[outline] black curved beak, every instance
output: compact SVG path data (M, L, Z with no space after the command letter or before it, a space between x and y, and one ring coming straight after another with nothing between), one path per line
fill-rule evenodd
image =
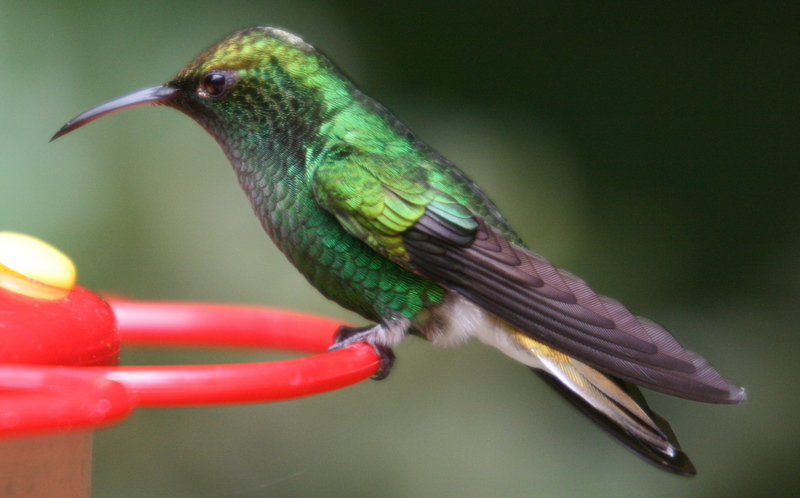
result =
M94 120L106 115L120 110L143 105L157 105L166 103L179 89L165 85L145 89L117 98L86 111L78 115L67 123L52 137L50 142Z

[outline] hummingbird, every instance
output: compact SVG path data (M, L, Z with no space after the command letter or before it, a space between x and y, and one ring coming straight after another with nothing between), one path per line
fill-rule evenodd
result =
M454 346L474 337L527 366L596 424L647 461L663 469L682 475L695 475L695 467L680 446L668 422L649 408L638 386L694 401L724 404L742 403L746 391L723 378L703 357L683 348L666 329L647 319L635 316L618 301L596 294L583 280L558 268L528 248L488 196L457 167L418 138L384 106L362 92L322 53L292 33L269 27L255 27L233 33L199 55L166 84L141 90L99 105L73 118L54 135L53 140L111 112L142 105L164 105L181 111L199 123L221 145L266 233L313 286L329 299L373 322L365 327L342 327L336 332L331 350L362 341L372 345L382 360L374 379L387 377L395 358L392 348L409 335L421 336L435 345Z

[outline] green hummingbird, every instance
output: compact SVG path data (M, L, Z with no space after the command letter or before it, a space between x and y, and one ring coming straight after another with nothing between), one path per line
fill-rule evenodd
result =
M382 105L360 91L328 58L296 36L275 28L257 27L235 32L196 57L168 83L123 96L78 115L55 134L53 140L105 114L140 105L165 105L182 111L203 126L221 145L266 232L292 263L324 295L376 324L360 328L343 327L335 334L332 350L362 341L371 344L381 356L381 369L375 378L386 377L395 359L391 348L413 333L437 345L455 345L475 337L526 365L598 425L649 462L682 475L695 475L695 468L681 448L668 423L649 408L637 386L696 401L737 404L745 399L745 391L723 378L704 358L681 347L669 332L651 321L631 314L621 303L593 292L584 281L556 267L527 248L491 200L462 171L415 136L406 126Z

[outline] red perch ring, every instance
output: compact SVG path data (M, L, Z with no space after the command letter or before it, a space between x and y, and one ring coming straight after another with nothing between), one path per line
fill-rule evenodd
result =
M377 371L380 361L373 349L365 344L356 344L334 352L326 352L340 321L266 308L206 304L143 302L117 300L110 303L118 322L119 335L123 345L165 345L275 348L315 353L311 356L285 361L203 365L147 366L71 366L0 364L0 437L105 425L121 420L137 407L203 405L275 401L307 396L344 387L367 379Z

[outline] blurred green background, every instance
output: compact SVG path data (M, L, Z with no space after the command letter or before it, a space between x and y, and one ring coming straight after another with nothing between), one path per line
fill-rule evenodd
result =
M731 496L773 495L799 491L798 330L800 207L797 196L800 75L800 10L795 3L729 2L714 8L685 3L638 2L612 9L555 2L436 2L256 1L244 2L80 1L0 2L0 229L30 233L54 244L75 259L82 286L147 299L186 299L273 305L358 320L318 295L283 258L260 229L220 149L194 122L170 109L139 109L112 116L48 145L49 136L76 113L118 95L166 81L201 50L236 29L256 25L282 26L321 48L368 93L395 111L410 127L479 182L534 249L640 313L665 324L687 348L702 352L723 374L749 388L750 400L742 406L705 405L648 393L653 408L668 419L700 471L695 479L673 477L641 462L570 409L523 367L478 344L442 351L413 338L396 350L399 360L390 378L307 399L267 405L139 411L123 424L97 433L94 472L95 496ZM268 359L273 355L235 352L137 351L125 355L126 363Z

